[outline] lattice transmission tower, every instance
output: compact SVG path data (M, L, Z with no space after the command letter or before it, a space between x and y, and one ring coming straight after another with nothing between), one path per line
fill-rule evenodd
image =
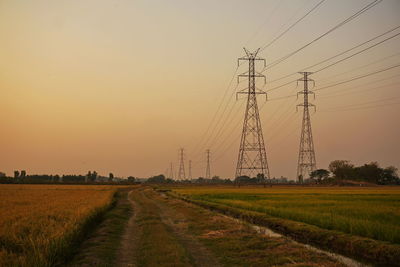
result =
M169 176L168 174L169 177L167 178L174 179L174 177L173 164L171 161L170 165Z
M179 167L178 178L179 180L184 179L186 179L184 163L184 149L182 148L180 149L179 158L179 163L180 161Z
M257 102L257 95L262 94L266 95L266 93L256 87L256 78L263 78L265 83L266 81L265 76L255 70L255 61L263 61L265 68L266 64L265 59L257 57L259 50L258 48L253 54L244 48L246 56L238 59L238 67L241 61L248 61L248 71L238 75L238 83L241 77L246 77L248 80L248 87L236 93L239 94L247 94L247 102L241 138L237 164L235 178L245 175L251 177L262 175L262 179L269 179L270 178L265 146L259 113Z
M189 172L188 177L191 181L192 177L192 162L193 161L189 160Z
M296 95L303 94L304 98L304 103L296 105L296 111L300 105L303 109L303 116L301 133L299 153L298 161L297 176L299 183L302 183L304 179L309 178L310 173L316 169L316 163L312 132L310 115L309 111L309 107L313 107L316 111L315 105L309 102L308 96L311 94L315 96L314 92L310 91L308 87L310 81L315 86L314 80L310 79L309 76L312 72L299 72L304 76L296 82L302 81L304 83L304 87L303 91L299 91Z
M210 179L211 177L210 161L210 149L207 149L206 152L206 164L207 162L206 168L206 172L205 177L206 179Z

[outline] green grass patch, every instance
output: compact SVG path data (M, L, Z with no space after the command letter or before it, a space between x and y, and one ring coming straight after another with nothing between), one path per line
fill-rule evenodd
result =
M266 226L291 237L301 242L307 243L364 261L380 265L388 265L399 266L400 248L398 244L399 231L398 218L400 211L398 194L343 194L327 194L315 192L301 194L301 190L296 189L296 194L287 189L285 193L276 193L277 189L272 193L254 193L248 192L242 193L236 188L237 192L225 192L221 189L217 190L201 188L201 194L184 192L185 189L175 191L186 193L178 196L197 204L255 224Z

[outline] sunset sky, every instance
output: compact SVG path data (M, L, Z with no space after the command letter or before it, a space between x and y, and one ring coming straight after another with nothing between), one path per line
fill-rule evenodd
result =
M46 1L0 0L0 150L0 171L12 175L13 170L26 170L28 174L84 174L90 169L104 175L147 177L165 172L171 161L177 168L179 147L185 148L185 158L193 161L193 177L205 176L205 150L210 148L212 160L211 174L233 179L245 106L243 97L236 101L234 91L246 87L245 81L236 87L236 75L247 70L244 64L235 72L238 58L244 55L243 47L253 50L266 45L317 4L321 0L278 1L194 0L116 0ZM393 165L400 169L400 66L371 76L315 92L316 113L311 113L317 168L326 168L333 159L347 159L358 165L377 160L383 167ZM400 0L386 0L264 73L267 79L266 91L301 77L296 75L272 82L276 79L298 71L355 46L400 25ZM302 115L295 107L302 101L294 97L272 100L299 92L303 86L294 82L268 93L269 102L259 96L260 113L271 175L277 177L284 176L294 179L296 173ZM270 63L296 50L324 33L373 1L361 0L326 0L312 13L258 55ZM400 35L312 76L316 89L400 64ZM375 41L307 71L315 71L362 49L400 32L400 28Z

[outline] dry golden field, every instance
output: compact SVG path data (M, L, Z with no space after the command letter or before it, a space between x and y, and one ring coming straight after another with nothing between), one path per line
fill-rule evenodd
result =
M86 186L74 185L0 185L0 266L48 265L57 261L62 251L67 249L84 230L91 218L95 217L100 211L106 209L111 203L116 187L95 185Z

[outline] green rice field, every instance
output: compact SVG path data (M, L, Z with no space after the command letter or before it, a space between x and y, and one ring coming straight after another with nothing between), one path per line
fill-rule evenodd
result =
M174 188L173 191L196 201L217 204L221 206L231 207L246 211L256 211L274 217L300 222L329 230L334 230L349 234L397 244L400 244L400 189L395 187L373 187L369 188L339 187L275 187L269 188L243 187L239 188L231 187L217 187L196 187Z

